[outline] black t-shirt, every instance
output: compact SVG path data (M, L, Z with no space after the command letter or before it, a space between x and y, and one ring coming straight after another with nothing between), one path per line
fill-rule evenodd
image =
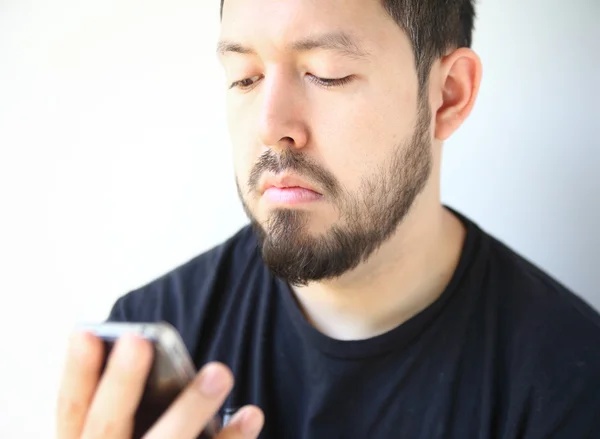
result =
M261 439L548 439L600 439L600 315L570 291L460 215L468 230L459 264L447 288L432 305L389 332L366 340L340 341L324 335L310 325L298 307L288 284L272 275L262 261L255 234L247 226L223 244L199 256L148 285L119 298L111 312L109 320L143 322L166 321L178 328L197 366L216 359L230 366L236 378L235 387L222 409L235 409L249 403L259 406L266 415Z

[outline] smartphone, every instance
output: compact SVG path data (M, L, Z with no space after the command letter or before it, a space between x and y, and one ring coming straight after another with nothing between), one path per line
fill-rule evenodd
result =
M150 341L154 348L153 363L145 385L145 389L135 417L135 423L133 439L140 439L166 410L196 375L196 370L185 345L176 329L166 322L154 323L119 323L108 322L97 324L86 324L78 325L77 329L93 334L103 340L105 348L103 371L115 341L125 334L132 333ZM215 437L221 428L220 418L215 416L197 439L209 439Z

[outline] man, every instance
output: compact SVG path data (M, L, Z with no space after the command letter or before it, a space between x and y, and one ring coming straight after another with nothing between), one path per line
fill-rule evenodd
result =
M218 52L228 80L228 114L239 194L252 224L222 244L150 284L119 299L109 317L115 321L170 321L180 332L201 371L197 380L151 429L148 438L194 438L215 412L238 411L219 438L326 438L493 439L600 438L600 316L576 296L462 216L440 203L440 170L442 143L467 119L477 96L483 67L470 47L474 16L473 0L226 0L222 6L222 29ZM97 339L80 333L73 340L60 398L59 438L130 438L133 417L152 355L141 340L122 338L100 380L101 347Z

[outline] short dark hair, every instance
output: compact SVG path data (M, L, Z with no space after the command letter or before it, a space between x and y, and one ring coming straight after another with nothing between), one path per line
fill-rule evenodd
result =
M418 75L420 92L425 93L431 66L435 60L445 55L447 50L463 47L471 47L475 16L475 0L380 0L389 14L408 36L411 41ZM222 17L224 0L221 0L221 19Z
M475 0L383 0L385 9L405 32L411 41L419 80L419 85L421 92L425 92L431 67L435 60L444 56L449 49L456 49L462 47L471 47L475 16Z

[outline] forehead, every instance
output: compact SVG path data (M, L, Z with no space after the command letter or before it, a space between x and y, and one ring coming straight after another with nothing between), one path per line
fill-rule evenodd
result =
M381 48L403 33L385 10L379 0L224 0L220 37L221 40L242 44L246 47L268 48L286 52L293 48L293 43L305 40L317 35L326 35L339 34L352 36L353 42L360 42L361 46L372 49Z

